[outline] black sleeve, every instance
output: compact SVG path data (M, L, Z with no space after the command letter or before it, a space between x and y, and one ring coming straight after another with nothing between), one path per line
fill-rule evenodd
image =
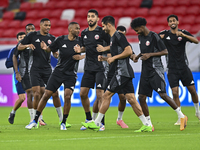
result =
M21 42L21 44L26 45L27 44L31 44L31 40L33 36L34 32L31 32L27 34Z
M158 51L162 51L166 49L167 49L164 43L160 37L160 36L155 33L154 35L156 42L156 44Z
M186 30L182 30L183 33L185 34L193 37L193 35L187 31ZM191 42L188 38L185 38L186 41Z
M106 33L104 32L106 31L102 31L102 35L103 39L107 44L108 45L110 45L110 35Z
M49 46L49 48L50 48L52 52L57 52L59 48L59 46L58 41L62 38L60 37L56 38Z
M125 36L121 33L119 34L121 35L118 41L119 46L120 46L124 51L125 47L130 46L130 45L127 40Z
M83 40L85 35L83 30L81 33L81 36L82 46L85 47L84 42Z

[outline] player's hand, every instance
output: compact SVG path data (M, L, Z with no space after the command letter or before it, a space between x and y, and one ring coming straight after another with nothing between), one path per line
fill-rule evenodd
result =
M59 54L58 50L57 52L54 52L53 55L55 58L58 58Z
M138 62L139 57L134 54L133 56L132 54L131 60L132 58L133 62L136 62L134 63Z
M47 45L46 44L44 41L41 41L40 45L43 50L46 50L47 49Z
M32 44L28 44L27 47L28 48L34 50L35 48L36 47Z
M107 60L108 63L110 64L116 60L112 57L109 57Z
M99 52L104 52L104 47L102 45L98 44L97 45L96 50Z
M98 61L103 61L103 56L102 55L98 55Z
M160 34L160 37L163 39L165 35L166 34Z
M74 47L74 51L77 53L81 53L81 49L80 45L76 44Z
M21 82L22 78L21 80L21 76L18 71L17 73L16 71L16 77L17 81Z
M143 55L142 53L141 60L146 60L151 57L151 54L149 53L144 53Z
M185 34L183 32L179 31L178 32L177 30L176 35L179 36L185 37Z

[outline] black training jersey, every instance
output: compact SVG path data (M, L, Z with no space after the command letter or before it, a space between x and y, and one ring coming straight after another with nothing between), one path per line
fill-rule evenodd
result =
M138 36L139 40L139 44L141 52L142 53L152 53L162 51L166 49L166 48L163 42L159 36L154 32L150 31L148 35L146 36L140 35ZM161 59L161 56L153 56L155 57L151 57L146 60L142 60L142 68L141 75L144 76L148 77L153 75L153 73L155 70L158 74L163 73L164 73L164 70Z
M127 46L131 46L130 45L127 40L125 36L121 33L116 31L112 37L111 36L110 45L110 50L112 57L116 55L121 54ZM132 68L129 62L129 57L125 57L127 58L119 59L114 61L111 67L114 67L115 69L115 75L123 76L128 77L134 78L132 77L134 77L134 73Z
M44 41L47 45L48 46L54 41L55 37L53 35L49 34L48 34L45 36L40 34L40 31L34 31L36 32L31 32L25 36L25 38L20 42L24 45L28 44L32 44L34 45L36 49L33 50L33 62L32 67L41 68L41 69L43 68L47 68L51 67L50 62L51 54L50 52L46 52L42 49L40 45L41 41Z
M98 55L102 55L102 53L101 53L96 50L97 44L103 45L105 40L106 43L110 43L110 36L104 32L100 26L97 26L94 31L89 31L89 30L87 27L86 29L82 31L81 35L82 41L82 46L84 46L86 51L86 56L85 61L84 70L95 71L104 71L104 67L102 62L98 61Z
M166 30L162 31L158 34L164 34L164 38L162 39L164 43L167 48L168 52L167 59L168 68L179 69L185 68L188 64L188 62L185 50L185 46L187 41L191 42L190 40L184 37L178 36L175 34L171 33L171 31L169 30ZM189 32L185 30L180 30L179 28L179 32L180 31L187 35L192 36Z
M16 48L15 49L14 54L17 58L19 55L20 60L19 58L19 72L22 77L26 74L24 73L30 73L30 69L33 61L33 50L32 50L29 48L23 49L25 50L20 50L20 51ZM16 46L17 48L19 44L18 42L18 45Z
M82 46L81 38L79 37L78 36L75 40L71 41L68 39L68 35L64 35L59 37L48 47L53 51L51 52L55 52L59 50L59 56L57 66L56 65L55 70L58 70L68 75L76 75L78 68L78 60L74 60L72 57L77 54L79 54L74 51L74 46L77 44L81 46Z

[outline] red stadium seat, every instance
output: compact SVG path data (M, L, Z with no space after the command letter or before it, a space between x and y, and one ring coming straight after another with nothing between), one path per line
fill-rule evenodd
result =
M191 0L190 3L190 4L198 6L200 6L200 1L198 0Z
M0 3L0 7L5 8L7 8L9 4L9 1L7 0L1 0Z
M142 0L136 0L138 1L129 0L131 1L127 1L127 6L132 7L139 8L141 4Z
M110 8L102 8L104 9L100 9L99 12L99 16L102 17L106 16L111 13L112 9Z
M128 17L129 16L133 18L134 18L136 10L135 8L131 7L130 8L126 8L123 12L122 14L124 17Z
M79 9L79 1L71 1L67 3L67 8Z
M178 0L166 0L165 2L165 6L177 6Z
M179 25L179 27L180 29L190 31L191 29L191 25L186 24L184 25Z
M200 16L197 16L195 19L195 24L200 24Z
M28 11L26 15L26 19L37 19L38 15L39 14L37 10L31 10L33 11Z
M105 8L114 8L116 4L117 3L113 0L109 0L105 2L104 1L103 6Z
M44 9L43 5L44 6L45 5L41 2L35 2L37 3L33 3L32 9L40 11Z
M44 7L47 9L51 10L52 12L54 10L57 2L55 1L49 1L51 2L47 2Z
M135 15L145 17L147 16L149 9L147 8L138 8L135 13Z
M200 24L195 24L197 25L193 25L189 31L191 34L195 34L199 32L200 30Z
M26 25L30 23L32 23L33 25L34 21L35 20L29 19L27 19L21 22L21 28L25 28Z
M21 26L21 21L17 20L12 20L14 21L10 21L8 25L8 29L9 28L19 29Z
M100 0L96 1L95 0L95 4L94 1L92 4L91 2L91 7L96 9L97 8L103 8L103 4L104 2Z
M127 31L127 34L125 35L137 35L135 31L133 29L129 28Z
M57 9L57 10L52 11L49 16L49 19L60 19L61 18L62 10L61 9Z
M123 8L127 8L128 4L128 1L127 0L123 0L121 1L117 1L117 3L115 5L118 7Z
M161 12L159 13L162 15L168 15L173 14L174 8L175 7L168 6L170 7L166 7L162 8Z
M50 19L51 24L51 28L54 29L57 27L57 23L61 20L58 18L59 19L53 18L55 19Z
M178 16L181 15L185 15L186 14L186 10L189 9L185 6L181 6L179 7L180 6L176 7L175 11L174 9L174 14Z
M87 26L88 26L87 19L85 18L76 18L71 21L76 22L80 25L80 27Z
M162 16L158 17L156 21L156 25L167 25L168 24L167 19L168 16Z
M121 17L123 13L124 9L122 8L115 8L117 9L113 9L110 14L114 17Z
M65 28L53 28L50 30L50 34L54 35L55 37L62 36L63 35L63 31L67 29Z
M52 10L49 10L48 9L40 11L40 13L38 13L38 18L40 19L45 18L49 18L50 14L51 14Z
M165 4L165 0L153 0L153 8L154 6L159 7L163 7Z
M15 13L10 11L6 11L8 12L3 13L3 20L13 20L15 16Z
M179 0L178 2L178 6L179 5L189 6L190 5L190 1L192 0Z
M88 1L80 1L79 6L81 8L87 8L87 9L91 8L91 1L87 0Z
M149 10L149 15L159 16L162 8L160 7L154 7Z
M28 2L23 2L25 3L21 3L20 7L20 11L25 11L26 12L31 10L32 8L32 3Z
M15 31L17 30L15 29L11 28L13 29L9 29L5 30L2 34L2 37L7 38L12 38L16 37Z
M67 31L68 25L68 21L66 20L58 20L56 24L56 27L61 27L66 28Z
M57 3L55 5L55 9L62 9L63 10L67 8L68 2L66 1L57 1Z
M2 20L4 21L0 22L0 29L7 29L8 25L10 22L9 20Z
M194 6L190 7L187 7L186 14L189 15L198 15L200 12L200 7L198 6Z
M88 9L84 8L82 9L80 9L76 10L75 14L75 18L78 17L84 17L86 20L87 16Z
M147 24L148 25L155 25L156 24L156 20L159 19L155 16L151 16L146 18Z
M154 26L152 30L153 31L157 33L160 33L161 31L166 29L166 26L162 25L157 25L159 26Z
M192 24L190 25L194 24L195 20L195 16L193 15L188 15L183 17L185 18L183 19L182 19L181 23L184 24Z

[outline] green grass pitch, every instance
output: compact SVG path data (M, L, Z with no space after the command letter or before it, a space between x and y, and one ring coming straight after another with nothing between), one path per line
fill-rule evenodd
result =
M118 112L117 107L110 107L105 116L106 126L106 130L102 132L97 132L90 130L80 131L81 124L85 119L85 115L82 107L72 107L67 122L73 125L65 131L60 131L59 120L55 108L51 107L44 108L43 117L48 125L40 127L37 129L28 130L24 127L30 122L29 114L27 108L20 108L16 113L15 121L13 125L8 123L8 116L12 108L10 107L0 107L0 150L19 150L23 149L30 150L34 149L45 150L56 150L60 149L71 150L104 150L102 149L114 150L118 149L123 150L129 149L142 150L181 150L199 149L200 129L200 123L196 117L194 107L182 107L182 112L188 116L188 125L184 131L180 131L178 126L173 125L177 120L176 112L169 107L151 107L149 108L152 121L156 131L149 133L134 133L134 130L139 129L142 125L139 119L132 110L130 106L126 108L123 117L124 122L130 127L127 129L122 129L120 126L116 125L116 120Z

